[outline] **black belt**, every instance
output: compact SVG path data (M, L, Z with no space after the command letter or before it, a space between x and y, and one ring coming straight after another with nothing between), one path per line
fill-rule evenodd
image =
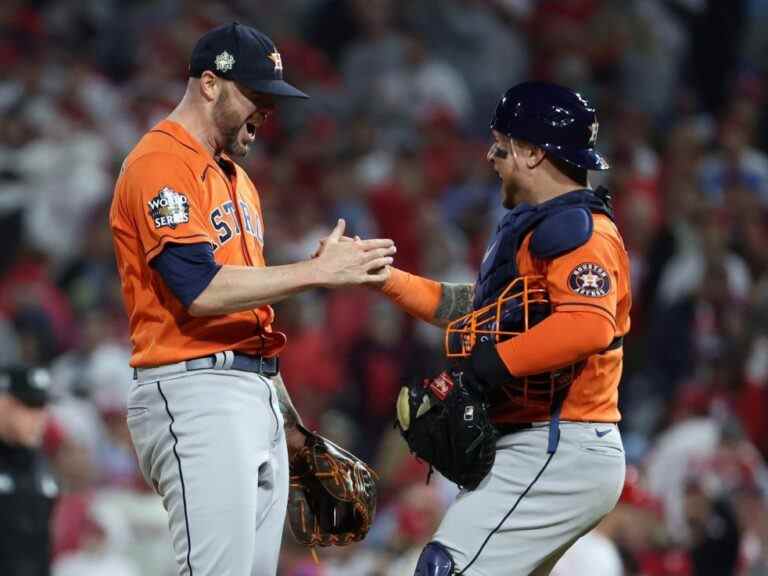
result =
M505 435L510 434L524 430L533 428L533 423L528 422L524 423L502 423L494 424L494 426L501 436Z
M268 377L276 376L279 372L279 356L266 357L262 356L253 356L230 351L217 353L206 357L192 359L184 361L185 367L187 371L203 370L208 369L235 370L256 373ZM137 370L134 368L134 378L137 378Z
M624 340L624 336L618 336L614 337L610 344L600 353L603 353L617 349L623 346Z

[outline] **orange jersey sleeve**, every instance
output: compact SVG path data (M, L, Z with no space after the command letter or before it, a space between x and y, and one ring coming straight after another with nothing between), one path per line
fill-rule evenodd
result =
M125 193L122 198L121 214L134 225L148 263L161 252L167 242L183 244L205 242L215 245L210 235L210 226L204 216L200 187L190 167L177 156L161 152L153 152L137 159L126 168L127 173Z
M615 333L613 325L600 314L577 312L561 313L555 312L524 335L502 342L497 347L500 356L510 373L515 376L525 376L563 368L607 347L613 338Z
M440 283L429 279L414 275L393 267L389 278L383 287L382 292L391 298L394 303L413 316L429 322L433 319L440 302L442 291Z

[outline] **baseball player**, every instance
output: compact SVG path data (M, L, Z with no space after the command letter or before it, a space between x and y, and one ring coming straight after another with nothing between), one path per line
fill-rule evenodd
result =
M523 83L508 90L497 106L491 125L493 141L486 157L500 177L503 205L509 209L492 236L475 285L442 284L395 269L381 290L410 314L443 328L464 315L492 306L510 283L520 278L542 277L551 306L547 316L519 336L498 341L478 337L463 365L462 378L484 393L489 405L488 413L498 433L493 464L474 489L462 491L447 512L432 542L422 551L415 575L529 576L549 574L560 555L613 508L621 492L625 471L625 458L618 427L617 390L622 368L622 338L629 328L630 290L628 257L613 218L607 191L589 189L588 170L606 170L609 165L594 149L599 128L595 111L581 95L564 87L542 83ZM534 375L560 373L572 367L570 385L553 393L546 407L515 395L517 385ZM402 414L397 403L401 429L412 427L420 412ZM449 380L439 377L437 391L445 397ZM473 419L471 406L462 419Z
M132 339L134 378L128 401L128 424L142 472L163 499L181 576L275 575L286 510L289 452L297 451L305 444L298 416L279 376L277 357L286 344L286 335L272 329L275 317L271 304L308 288L379 282L386 279L394 248L390 240L341 241L345 225L341 219L312 259L293 264L266 267L263 253L264 225L258 192L249 178L231 158L245 156L258 128L280 99L308 97L283 80L283 62L272 40L254 28L236 23L213 29L200 38L192 52L186 94L170 115L146 134L126 158L116 185L109 217Z

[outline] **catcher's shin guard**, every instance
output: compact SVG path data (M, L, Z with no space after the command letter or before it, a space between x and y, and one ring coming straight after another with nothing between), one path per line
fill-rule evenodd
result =
M443 545L436 541L432 541L425 546L418 560L414 576L451 576L454 572L455 563L447 549Z

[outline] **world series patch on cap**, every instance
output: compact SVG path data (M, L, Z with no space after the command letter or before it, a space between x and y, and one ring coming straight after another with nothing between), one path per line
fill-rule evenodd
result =
M207 70L221 77L238 83L258 92L286 98L309 98L305 93L283 80L284 67L280 53L272 40L265 34L252 27L235 22L210 30L199 39L192 52L189 67L190 76L199 77Z

